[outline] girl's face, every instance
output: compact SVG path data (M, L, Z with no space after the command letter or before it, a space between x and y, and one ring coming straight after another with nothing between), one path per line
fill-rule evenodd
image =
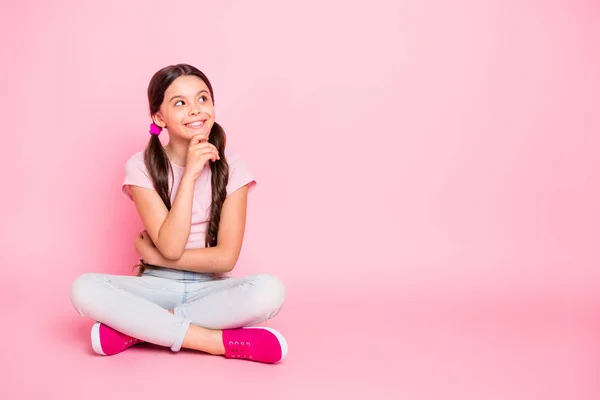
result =
M185 75L175 79L166 91L159 112L153 116L154 122L158 125L167 128L171 137L177 137L188 140L198 134L209 134L214 123L215 119L215 112L213 102L208 87L199 77L191 75Z

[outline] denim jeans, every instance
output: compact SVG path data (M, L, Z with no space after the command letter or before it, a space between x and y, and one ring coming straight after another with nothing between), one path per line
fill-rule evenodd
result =
M175 352L179 351L190 324L212 329L230 329L255 325L275 316L282 307L285 296L284 284L277 277L267 274L258 274L240 278L222 277L164 268L148 268L141 277L91 273L87 273L78 277L71 285L70 300L77 311L83 316L102 323L116 330L141 340L158 345L168 347Z

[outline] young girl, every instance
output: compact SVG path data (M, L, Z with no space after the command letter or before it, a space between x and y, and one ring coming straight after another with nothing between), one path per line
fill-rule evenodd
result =
M141 258L137 276L128 276L88 273L77 278L72 284L70 299L79 314L96 321L91 330L92 349L98 354L114 355L142 341L168 347L176 353L183 347L231 358L273 363L283 360L287 353L287 342L279 332L265 327L251 327L275 316L282 306L286 291L280 280L271 275L261 274L240 278L229 277L239 256L244 234L248 191L255 183L254 177L240 157L226 151L225 131L215 122L214 96L212 86L206 76L192 65L180 64L161 69L152 77L148 89L150 113L153 122L150 126L150 140L146 150L135 154L126 162L123 194L132 200L146 229L135 239L135 247ZM169 143L163 147L158 137L164 127L169 131Z

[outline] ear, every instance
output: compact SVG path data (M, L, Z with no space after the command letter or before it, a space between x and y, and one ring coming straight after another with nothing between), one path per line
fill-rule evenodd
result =
M166 125L160 114L161 113L157 113L152 116L152 119L154 123L162 128L166 128Z

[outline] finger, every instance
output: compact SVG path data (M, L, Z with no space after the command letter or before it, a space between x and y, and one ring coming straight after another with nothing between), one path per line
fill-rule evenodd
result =
M189 148L189 151L195 151L209 149L218 153L218 149L213 145L207 142L203 142L195 145Z
M208 135L204 133L202 134L197 134L192 137L190 141L190 145L193 145L201 142L202 141L206 140L207 136Z
M192 146L202 142L206 142L207 138L208 138L208 134L204 133L203 134L199 134L195 135L191 138L189 146L191 147Z
M220 159L218 155L219 154L212 153L208 153L203 156L205 156L207 160L212 160L210 161L214 162L219 159Z
M209 153L204 153L201 157L205 159L206 160L211 160L214 162L220 158L218 154L219 153L215 153L211 152Z
M195 149L194 152L195 155L212 154L219 155L219 153L217 149L209 148L198 148L200 149Z
M221 159L220 158L218 150L214 149L206 148L202 148L204 149L197 149L193 152L195 153L197 157L205 157L210 156L211 158L214 157L217 159Z
M189 147L189 150L192 151L197 149L210 148L217 150L217 148L212 144L208 142L202 142L193 145Z

